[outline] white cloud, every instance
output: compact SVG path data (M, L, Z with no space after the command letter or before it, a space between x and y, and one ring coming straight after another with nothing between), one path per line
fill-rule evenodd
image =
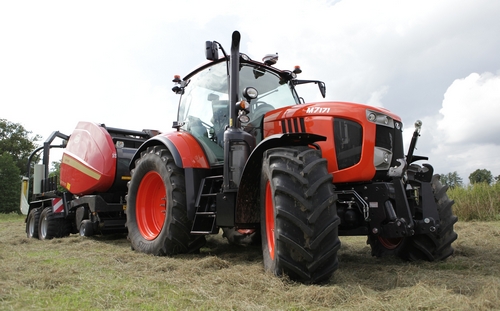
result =
M500 41L497 33L500 28L500 1L478 0L453 1L345 0L284 0L276 1L260 0L243 4L231 0L209 1L188 0L173 4L166 1L76 1L0 1L0 102L2 109L1 118L20 123L37 134L47 136L54 130L70 133L79 120L103 122L110 126L134 129L153 128L165 131L170 130L175 114L178 97L170 91L173 74L184 75L204 61L204 40L217 40L228 50L232 31L237 29L242 33L241 51L258 60L265 54L279 52L280 58L277 67L288 70L299 64L303 71L299 78L324 80L327 85L327 99L366 103L387 108L402 117L405 124L411 128L415 119L422 119L424 124L417 154L430 156L431 164L444 173L464 168L468 165L489 168L492 158L484 158L484 166L474 161L494 152L499 142L500 122L496 121L500 105L491 106L494 99L498 104L498 73L500 69ZM305 86L298 91L308 101L322 101L316 86ZM405 132L405 137L412 135L410 129ZM6 106L16 108L7 111Z
M436 173L444 174L456 171L463 179L468 184L468 176L477 169L486 169L491 171L495 177L500 173L500 161L497 160L500 153L500 141L498 135L500 127L497 117L500 112L500 76L489 73L473 73L464 78L457 79L449 86L445 94L439 114L424 117L422 130L417 147L416 154L429 156L429 162L434 168ZM409 143L413 129L409 127L405 132L405 143Z
M383 107L382 99L388 91L388 86L384 86L380 89L371 93L370 97L367 102L368 105L379 107Z
M465 78L455 80L446 91L440 113L444 117L438 123L438 130L442 131L444 138L448 144L470 144L491 143L500 145L500 124L499 120L500 112L500 77L491 73L472 73Z

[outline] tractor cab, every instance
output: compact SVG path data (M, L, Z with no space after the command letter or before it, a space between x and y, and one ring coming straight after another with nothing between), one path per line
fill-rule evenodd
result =
M189 132L199 140L206 152L211 165L224 162L224 132L230 125L228 83L228 64L224 58L210 63L188 75L181 83L179 79L179 88L174 88L181 96L177 119L181 129ZM264 115L270 111L287 106L299 104L300 100L291 81L294 76L288 71L281 71L261 63L251 61L246 55L242 55L240 60L239 85L239 90L246 90L250 87L253 92L251 95L241 94L240 98L245 97L244 107L238 111L240 117L237 120L239 127L254 136L258 144L262 139L262 123Z

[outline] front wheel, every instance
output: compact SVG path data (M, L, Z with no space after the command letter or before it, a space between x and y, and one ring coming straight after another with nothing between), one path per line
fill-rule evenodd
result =
M337 252L340 247L340 242L338 238L338 226L340 222L336 212L336 196L332 182L332 176L328 173L326 160L322 158L319 150L301 146L295 147L270 149L264 153L261 178L261 223L263 258L265 270L279 276L284 272L292 279L304 283L320 283L328 281L338 266Z
M136 166L131 172L131 180L129 184L129 193L127 199L127 220L128 236L133 250L156 255L170 255L181 253L196 252L199 248L201 243L192 243L200 241L200 236L196 239L190 235L192 223L188 218L187 214L184 170L176 165L170 152L164 146L154 146L147 149L136 162Z
M440 183L439 179L439 175L434 175L431 181L431 184L440 220L440 225L438 231L434 233L430 232L425 234L421 234L410 237L393 239L383 238L375 236L369 236L368 241L372 249L372 255L379 257L390 255L395 255L403 259L413 261L418 260L433 261L444 260L453 254L454 250L451 245L457 238L457 234L454 230L454 225L458 219L452 212L453 201L449 199L446 193L447 188Z
M223 232L223 236L227 239L230 244L244 246L256 245L260 244L261 239L260 238L260 232L253 229L237 229L233 227L229 228L222 228Z

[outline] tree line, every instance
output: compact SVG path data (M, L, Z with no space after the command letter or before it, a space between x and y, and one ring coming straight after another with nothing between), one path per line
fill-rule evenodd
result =
M21 178L26 172L28 163L28 159L32 151L38 147L36 141L40 140L42 136L36 135L32 135L32 133L24 128L21 124L13 123L5 119L0 119L0 209L0 213L20 212Z
M468 176L470 184L484 183L490 185L493 183L496 183L500 181L500 175L494 177L490 170L484 169L477 169ZM440 174L441 183L447 185L452 188L455 187L463 187L464 185L463 180L456 171L445 174Z

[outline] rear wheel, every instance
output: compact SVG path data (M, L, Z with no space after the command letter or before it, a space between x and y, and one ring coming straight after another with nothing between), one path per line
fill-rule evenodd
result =
M39 223L38 228L38 238L41 240L47 240L55 238L59 238L64 237L69 235L71 231L71 224L63 218L57 218L55 214L54 214L51 206L44 208L40 215Z
M431 181L431 183L440 219L440 226L436 233L428 232L430 233L416 235L412 237L393 239L382 238L373 236L369 237L368 242L372 248L372 255L379 257L389 255L395 255L404 259L413 261L418 260L432 261L443 260L452 255L454 251L451 245L458 237L454 229L454 225L458 219L452 212L453 201L449 199L446 193L447 188L440 183L439 179L439 175L434 175Z
M170 152L164 146L155 146L147 149L136 162L136 167L131 172L131 180L129 184L129 193L127 199L127 220L128 236L134 250L155 255L170 255L197 251L201 245L198 241L205 237L193 237L190 233L192 224L187 215L184 169L177 167Z
M332 176L328 173L326 160L321 157L320 151L306 147L273 148L265 152L262 168L261 185L261 223L263 258L265 270L276 275L287 274L291 279L305 283L319 283L327 281L338 267L337 251L340 247L340 242L338 238L338 226L340 222L336 212L336 197L332 180Z
M27 237L30 238L38 238L38 229L40 216L42 208L33 208L28 215L26 222L26 229Z

